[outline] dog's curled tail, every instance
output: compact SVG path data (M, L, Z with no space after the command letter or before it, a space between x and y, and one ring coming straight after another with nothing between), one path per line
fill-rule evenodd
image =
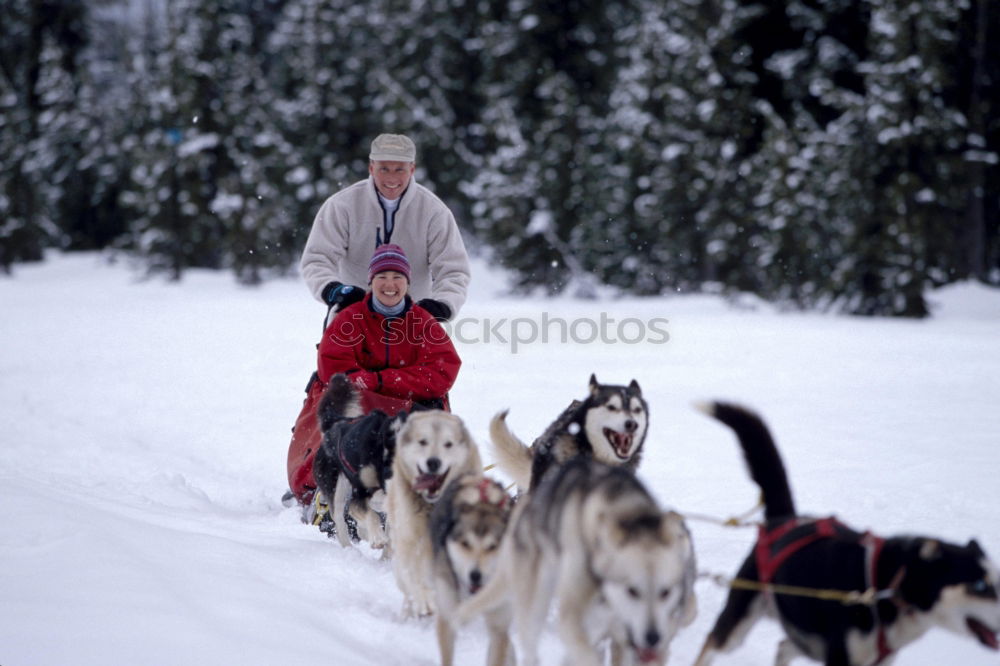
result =
M738 438L752 479L760 487L765 507L765 518L769 519L795 515L794 502L784 466L781 457L766 425L756 413L737 405L721 402L696 403L697 408L728 426L734 431Z
M529 488L531 479L532 455L530 448L515 436L508 427L506 421L508 410L503 410L495 415L490 423L489 433L497 466L505 473L511 477L520 489L525 490Z
M321 432L326 432L338 421L345 418L355 418L363 414L360 404L360 399L354 386L345 374L337 374L332 376L320 402L317 411Z

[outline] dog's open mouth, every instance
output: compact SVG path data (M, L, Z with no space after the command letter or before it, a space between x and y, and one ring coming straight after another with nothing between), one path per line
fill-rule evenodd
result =
M660 663L660 655L657 649L650 647L645 647L641 648L636 648L636 657L639 663L646 664L656 664Z
M604 434L606 438L611 445L615 453L620 459L625 460L629 458L633 440L633 435L629 433L622 433L608 428L604 428Z
M422 473L418 475L413 485L413 489L421 494L431 502L438 497L444 485L447 473L440 474Z
M978 620L972 617L966 617L966 623L970 630L982 644L994 650L1000 650L1000 642L998 642L997 633Z

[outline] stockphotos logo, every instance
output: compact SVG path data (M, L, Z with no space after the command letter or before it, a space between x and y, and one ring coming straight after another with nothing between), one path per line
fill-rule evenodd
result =
M444 324L445 329L453 341L463 344L508 344L512 354L517 354L522 347L538 344L604 344L608 345L665 344L670 338L667 328L668 320L664 318L654 318L647 320L636 318L615 319L603 311L597 319L587 317L568 320L560 317L552 317L544 311L539 318L522 317L493 319L487 318L462 318Z
M668 319L662 318L643 319L635 318L616 319L603 312L596 319L587 317L568 320L542 312L540 318L522 317L492 319L488 318L463 318L443 324L443 329L430 329L447 334L452 341L462 344L500 344L509 346L511 353L516 354L526 346L541 344L576 344L580 345L599 344L609 345L664 344L671 339L667 330ZM331 326L330 334L336 342L345 346L353 346L364 339L364 314L355 311L349 320L335 319L340 324ZM423 338L415 320L408 320L409 326L399 328L390 327L382 340L385 344L422 344Z

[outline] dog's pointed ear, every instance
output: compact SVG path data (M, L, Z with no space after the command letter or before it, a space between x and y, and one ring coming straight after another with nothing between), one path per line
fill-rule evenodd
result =
M635 393L636 395L641 396L641 390L640 386L637 381L638 380L633 379L630 383L628 387L631 391Z
M599 384L596 378L596 374L592 373L589 379L589 390L592 395L596 395L599 388Z
M985 553L980 545L976 539L972 539L967 543L967 548L975 555L981 557L985 557Z

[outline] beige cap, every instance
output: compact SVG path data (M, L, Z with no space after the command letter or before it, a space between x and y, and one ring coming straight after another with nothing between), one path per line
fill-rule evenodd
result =
M388 161L415 162L416 148L412 140L405 135L393 134L380 134L372 141L369 159L373 161Z

